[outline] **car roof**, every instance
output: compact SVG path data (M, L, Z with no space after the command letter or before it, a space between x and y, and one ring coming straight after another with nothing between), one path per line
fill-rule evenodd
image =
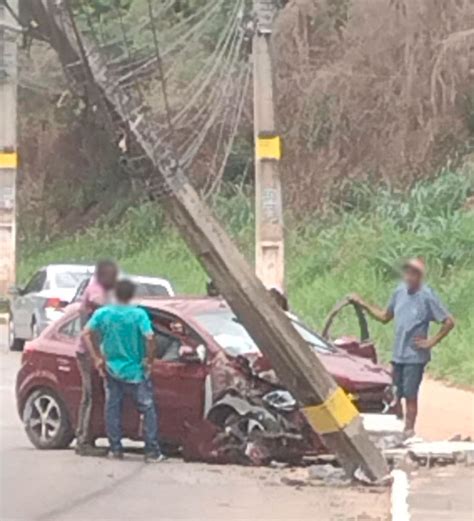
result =
M146 297L135 300L137 304L147 308L167 311L170 313L185 316L194 316L200 314L213 312L221 310L229 310L229 307L225 300L219 297L188 296L182 297Z
M159 277L149 276L137 275L129 274L125 274L125 276L128 276L131 280L140 283L160 284L165 285L171 284L170 283L167 279Z
M90 272L93 273L96 267L92 265L74 264L50 264L41 268L46 270L51 273L68 272L73 272L86 273Z

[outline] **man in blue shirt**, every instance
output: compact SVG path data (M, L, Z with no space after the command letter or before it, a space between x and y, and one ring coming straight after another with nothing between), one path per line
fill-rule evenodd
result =
M393 380L397 390L396 415L403 419L403 412L401 400L405 398L405 432L407 437L413 436L418 408L418 392L423 376L425 366L431 360L431 349L437 345L451 330L454 326L454 320L444 307L435 293L431 288L423 284L426 269L423 259L415 258L406 262L403 267L403 282L396 288L384 310L365 302L359 295L351 295L350 300L358 304L363 308L375 319L385 324L395 319L395 339L392 358L393 374ZM432 321L442 324L440 330L433 336L428 336L429 326Z
M130 304L135 292L135 285L128 280L118 281L116 288L117 304L105 306L95 311L84 330L83 337L97 369L105 381L106 400L105 407L105 419L112 457L119 459L123 458L121 421L123 398L127 394L132 397L140 413L144 415L145 461L155 462L163 460L158 440L157 414L154 401L153 390L150 374L155 353L154 335L150 319L145 310Z

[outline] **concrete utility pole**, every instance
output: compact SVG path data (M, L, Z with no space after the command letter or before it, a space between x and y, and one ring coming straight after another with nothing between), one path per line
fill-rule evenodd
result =
M273 21L276 13L275 0L254 0L255 26L253 40L254 96L255 177L256 200L256 274L266 287L276 286L284 290L285 283L284 262L284 241L282 199L279 165L281 154L281 138L276 130L274 110L273 76L271 51L270 47Z
M327 372L312 349L296 331L286 315L269 296L266 290L209 209L200 198L177 161L172 148L164 141L159 129L136 89L125 90L119 87L119 80L93 43L80 35L76 27L54 0L31 0L36 22L45 32L54 31L57 37L50 40L63 57L73 60L62 65L72 67L83 59L82 78L78 77L76 81L92 81L102 99L101 105L109 111L110 118L121 129L127 128L129 132L130 150L144 161L151 194L162 197L161 204L197 258L215 282L224 297L269 360L280 379L296 398L311 427L320 434L327 447L336 454L347 474L352 476L356 469L361 467L371 479L379 479L387 475L385 460L369 439L356 408Z
M9 287L15 283L16 249L16 230L15 195L17 164L17 47L16 39L18 34L21 30L5 6L0 2L0 295L5 295ZM18 0L10 0L9 4L15 13L18 13Z

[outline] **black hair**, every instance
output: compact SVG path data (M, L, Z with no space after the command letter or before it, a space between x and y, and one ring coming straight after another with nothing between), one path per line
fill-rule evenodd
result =
M285 311L289 311L289 306L288 301L286 296L277 289L272 287L269 291L269 293L279 307Z
M118 301L126 303L130 301L135 295L136 288L135 284L131 281L126 279L123 279L118 282L115 289L116 296Z
M97 262L95 269L95 274L99 275L110 269L118 270L118 268L116 262L110 259L102 259Z
M214 281L213 280L209 280L206 284L206 291L208 296L212 297L216 297L220 295L219 291L216 286Z

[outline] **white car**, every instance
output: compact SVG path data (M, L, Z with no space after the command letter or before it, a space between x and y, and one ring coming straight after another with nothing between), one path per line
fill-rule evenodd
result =
M24 288L15 287L10 290L12 297L10 307L9 334L10 348L16 350L21 349L25 341L35 337L52 322L63 315L63 308L72 301L77 291L77 287L85 280L89 279L94 272L95 267L88 265L62 264L52 264L38 270L32 277Z
M125 278L131 280L136 286L136 297L158 297L162 296L167 297L174 297L175 293L171 283L166 279L158 277L134 275L130 275L125 273L121 273L119 278ZM89 277L80 283L71 301L74 302L80 300L91 278Z
M174 297L175 293L171 284L168 280L157 277L133 275L127 276L123 276L130 279L136 286L136 297L150 297L167 296Z

